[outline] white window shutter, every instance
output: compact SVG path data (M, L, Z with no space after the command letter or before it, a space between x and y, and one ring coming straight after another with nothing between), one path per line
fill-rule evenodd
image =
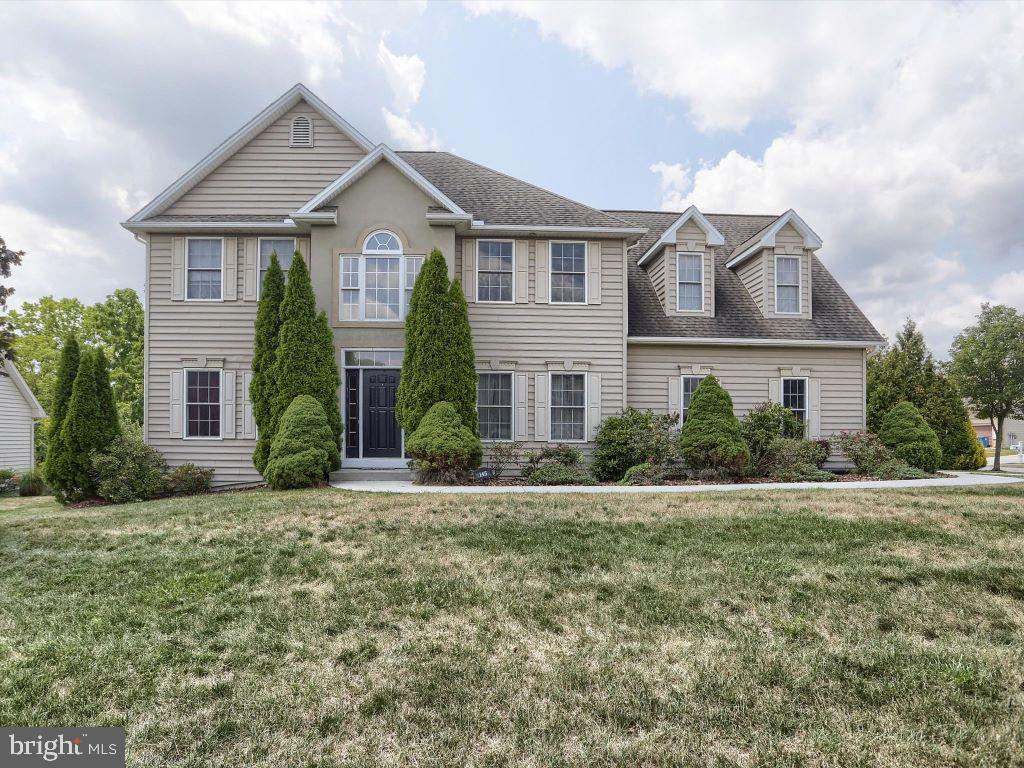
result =
M172 237L172 243L171 266L171 299L175 301L185 300L185 238L181 237Z
M525 441L528 436L527 424L528 420L527 400L528 396L528 376L525 374L517 374L515 377L515 390L514 394L515 410L514 418L515 422L515 439L521 441Z
M820 401L820 379L808 379L808 410L809 432L808 436L813 439L817 439L821 436Z
M588 375L588 402L589 440L594 440L596 436L601 420L601 404L602 400L601 387L601 374L593 373Z
M587 248L588 292L588 303L593 304L601 304L601 241L593 241L588 243Z
M223 381L222 386L222 435L226 438L235 438L236 434L236 371L224 370L222 374Z
M528 303L529 279L529 241L525 240L517 240L515 243L515 303Z
M535 423L534 438L538 441L547 441L549 437L549 378L547 373L535 373Z
M296 238L296 248L301 255L306 264L307 268L311 273L311 266L310 253L311 243L310 238Z
M682 381L680 376L672 376L667 379L667 386L668 400L667 402L668 414L680 414L681 410L681 391Z
M549 303L549 279L550 253L549 242L544 240L539 240L535 242L535 271L536 275L535 296L536 303Z
M243 260L243 299L249 301L254 301L258 299L257 287L258 283L258 277L257 238L245 238L243 244L243 249L244 253Z
M223 299L231 301L237 300L237 269L238 259L237 238L228 237L223 240L223 260L224 269L223 272Z
M242 375L242 399L243 407L242 411L243 415L242 420L242 438L251 440L256 438L256 429L250 392L253 375L251 371L245 371Z
M467 302L476 302L476 287L475 283L476 263L476 239L464 239L462 242L462 285Z
M777 378L771 378L769 381L769 400L773 403L782 403L781 392L781 379Z
M180 370L171 370L170 375L169 425L169 436L179 438L183 436L183 420L184 372Z

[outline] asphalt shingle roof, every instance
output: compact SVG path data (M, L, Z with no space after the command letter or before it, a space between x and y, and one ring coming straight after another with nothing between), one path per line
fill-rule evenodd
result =
M447 152L423 151L401 151L398 155L475 219L490 225L515 225L600 227L626 227L630 225L616 217Z
M812 257L812 319L765 318L737 274L724 266L734 249L771 224L778 216L704 214L724 238L726 244L715 249L715 317L666 316L653 284L644 269L638 266L638 260L682 213L666 212L623 211L615 210L608 213L637 226L648 227L648 232L629 252L629 336L649 337L762 338L881 342L882 337L816 256Z

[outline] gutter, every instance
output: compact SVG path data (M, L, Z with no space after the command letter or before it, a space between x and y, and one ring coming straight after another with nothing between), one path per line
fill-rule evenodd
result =
M287 232L296 232L301 231L294 219L289 218L282 221L219 221L215 222L205 221L141 222L128 221L121 222L121 226L132 233L160 232L188 232L198 230L225 231L263 231L267 230Z
M761 346L784 347L861 348L877 348L884 345L884 341L852 340L781 339L740 337L736 338L722 337L691 337L629 336L626 342L630 344L708 346Z
M647 233L647 228L627 227L587 227L556 225L512 225L486 224L481 221L474 221L467 231L471 233L476 232L490 234L494 234L506 232L540 235L561 235L574 234L620 236L627 236L632 235L641 236Z

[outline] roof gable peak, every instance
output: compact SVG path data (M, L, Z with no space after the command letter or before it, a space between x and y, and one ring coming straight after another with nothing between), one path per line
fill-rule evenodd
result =
M787 225L792 225L803 238L805 248L813 251L819 249L823 244L821 239L799 215L793 209L789 209L770 224L755 234L749 239L737 247L726 264L726 268L733 268L761 249L775 246L776 235Z
M725 242L724 237L698 209L695 205L691 205L688 209L681 214L665 231L653 245L641 257L638 262L641 267L648 260L663 246L676 244L677 231L687 223L692 221L706 234L708 246L722 246Z

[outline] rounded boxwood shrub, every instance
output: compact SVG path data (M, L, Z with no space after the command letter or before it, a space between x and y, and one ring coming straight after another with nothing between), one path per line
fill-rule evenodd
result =
M533 485L553 486L568 485L596 485L597 482L593 475L580 465L569 465L554 461L541 466L529 475L528 482Z
M677 421L672 416L658 415L649 410L626 408L622 413L605 419L598 428L591 470L598 481L613 481L621 479L629 468L639 464L650 463L668 466L678 459L678 445L673 436Z
M688 467L695 470L715 470L732 475L742 474L750 459L750 452L742 437L740 424L733 412L733 404L730 396L712 374L702 380L692 398L680 440L683 459Z
M663 484L666 478L664 467L658 464L646 463L642 463L631 467L625 472L620 484L624 485L641 486L651 486Z
M270 486L276 490L314 486L326 480L331 467L332 455L336 445L333 431L326 412L318 399L308 395L297 395L283 413L276 435L273 439L264 477Z
M480 466L483 455L483 448L480 439L469 427L465 426L454 405L448 402L439 402L432 405L420 421L419 426L405 442L406 452L413 458L417 481L422 483L437 482L465 482L472 470Z
M892 451L897 458L927 473L932 473L936 471L942 458L941 446L935 433L914 405L904 400L892 408L884 417L878 436L881 442Z

